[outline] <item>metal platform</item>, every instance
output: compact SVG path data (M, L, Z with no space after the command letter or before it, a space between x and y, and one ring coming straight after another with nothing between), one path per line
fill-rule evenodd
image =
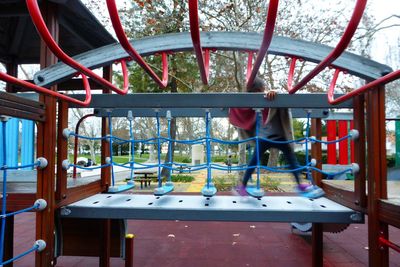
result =
M135 219L144 220L178 220L201 221L238 221L261 222L305 222L328 223L364 223L364 215L350 209L325 198L321 198L314 200L296 196L268 196L261 199L251 198L245 198L237 196L217 196L210 198L199 196L170 195L158 197L152 195L98 194L62 208L61 215L65 217L86 218Z

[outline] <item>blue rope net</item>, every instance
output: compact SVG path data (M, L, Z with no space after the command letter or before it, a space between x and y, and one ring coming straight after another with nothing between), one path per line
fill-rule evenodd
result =
M2 126L2 138L1 142L2 146L2 156L3 162L1 162L0 169L3 175L2 184L2 193L1 198L2 202L0 218L1 222L0 235L0 266L6 265L19 259L32 252L37 251L42 251L46 246L45 242L41 240L36 241L32 248L8 260L4 261L4 247L6 228L6 221L7 217L14 216L25 212L34 211L41 211L46 207L47 203L43 199L38 200L30 207L15 211L7 213L7 180L8 170L14 170L23 169L28 167L32 167L43 168L47 166L47 161L43 158L36 159L35 163L16 166L6 166L7 158L6 148L7 144L6 131L6 121L4 118L1 122Z
M211 144L214 143L226 145L237 145L250 142L255 142L255 148L257 156L257 164L254 166L243 165L231 166L229 170L236 171L244 171L250 168L256 168L256 187L260 190L260 171L265 170L278 173L290 173L302 171L306 173L308 178L312 181L311 171L316 171L330 177L353 172L355 168L351 167L337 172L325 172L315 167L315 163L309 158L309 143L317 143L328 144L337 143L347 139L353 139L358 136L358 132L352 129L348 135L336 140L330 141L319 140L314 137L310 137L311 113L307 113L306 133L304 137L293 140L281 141L272 140L259 136L261 121L261 115L259 110L256 111L256 133L254 137L236 141L218 139L211 136L212 119L210 113L206 112L205 119L205 136L190 140L180 140L171 138L171 115L168 110L167 117L168 124L167 129L168 137L161 136L159 112L156 112L156 120L157 136L145 139L135 139L133 133L133 116L128 114L130 138L126 139L119 137L113 135L111 119L110 114L108 118L110 134L104 137L84 137L86 140L101 140L108 139L110 148L110 155L107 164L95 167L85 167L68 163L68 167L73 167L90 170L102 168L111 167L112 173L112 185L114 186L115 182L113 166L119 166L131 170L130 178L133 179L134 170L141 170L157 168L158 172L157 179L159 188L163 186L161 174L161 168L168 169L167 182L171 182L171 174L173 171L184 172L189 172L206 169L207 173L205 188L213 187L212 180L212 169L219 170L228 171L228 166L211 162ZM288 169L288 166L274 167L265 166L261 164L261 160L258 152L260 141L268 142L278 144L301 144L305 145L305 165L300 165L293 169ZM190 145L203 144L206 149L206 162L202 164L183 165L191 170L183 170L182 163L172 162L172 143ZM156 145L158 160L156 164L150 164L135 162L134 155L134 145L139 143ZM122 163L117 163L113 161L113 155L112 143L119 144L131 143L131 158L128 162ZM168 144L169 157L165 163L161 163L161 147L164 143ZM69 136L83 137L81 136L69 131Z

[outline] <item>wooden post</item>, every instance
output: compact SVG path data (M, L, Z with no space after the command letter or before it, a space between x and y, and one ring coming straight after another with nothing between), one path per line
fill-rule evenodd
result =
M111 222L110 224L110 219L106 219L102 222L103 224L102 239L102 244L100 253L99 266L102 267L110 267L110 228ZM111 168L110 167L106 168L101 168L101 185L106 191L110 185L111 181ZM110 156L109 143L103 139L101 145L102 149L101 150L101 164L106 164L106 157ZM112 81L112 67L110 66L108 67L104 67L103 72L103 77L109 81ZM108 119L106 118L102 118L102 136L109 134ZM110 90L103 90L103 93L110 93Z
M364 95L360 95L353 98L353 103L354 129L359 130L359 138L351 142L354 144L354 162L358 164L360 168L359 172L354 175L355 204L360 206L362 208L367 208L366 185L366 149L365 126L365 100Z
M6 228L4 244L5 245L4 250L4 261L8 260L12 258L13 258L13 254L14 250L13 251L14 239L14 216L7 216L5 220L6 225L5 228ZM5 265L3 266L5 267L13 267L13 262L10 263Z
M18 75L18 64L13 61L11 62L6 64L6 70L7 74L11 75L12 76L17 77ZM6 83L6 92L13 93L15 93L16 92L13 85L10 83Z
M44 103L46 107L45 113L46 121L38 124L37 137L37 156L46 158L48 162L48 166L42 170L38 170L37 179L37 198L44 198L47 202L47 208L36 215L36 239L43 239L46 243L46 249L36 255L35 263L37 267L49 267L54 265L54 245L55 239L54 235L55 225L54 217L55 201L54 195L55 181L55 172L56 142L56 99L53 97L40 95L40 101ZM57 42L59 30L56 13L57 13L56 6L48 1L42 1L42 13L47 24L48 29ZM57 58L51 52L43 41L41 41L40 60L41 69L57 63ZM56 90L56 85L50 88Z
M100 234L101 236L101 243L99 255L100 255L99 262L99 267L110 267L110 258L111 238L110 239L111 231L111 220L109 219L103 219L105 220L101 220L102 227L102 230Z
M63 160L67 159L68 155L68 141L62 134L63 130L68 127L68 103L64 101L59 101L58 120L57 130L59 134L57 141L57 174L56 187L56 191L55 200L60 201L67 198L67 172L63 169L62 164Z
M323 267L323 224L319 223L313 223L312 226L312 267Z
M110 167L101 169L101 181L102 187L104 187L106 191L110 185L111 181L111 168ZM110 154L109 143L105 140L103 139L101 143L101 163L102 165L106 163L105 161L106 157L110 156ZM112 81L112 68L113 67L109 66L103 68L103 77L109 81ZM101 135L105 137L108 133L109 135L108 119L106 118L102 118L102 130ZM102 93L110 93L109 89L105 89Z
M132 234L127 234L125 237L125 267L133 267L134 248L134 240L135 236Z
M321 169L322 169L322 148L321 143L315 143L312 145L311 154L312 158L316 159L317 163L316 168ZM321 119L312 119L311 128L311 135L316 137L316 139L321 140L322 138L322 126ZM319 172L314 171L313 173L313 177L316 185L321 186L322 180L322 174Z
M379 88L375 88L367 93L367 121L368 125L367 129L368 167L368 225L369 251L369 266L374 266L387 267L389 263L388 248L379 244L379 236L388 239L388 225L379 221L379 199L383 199L387 198L386 170L386 149L385 112L385 94L384 87L380 86Z

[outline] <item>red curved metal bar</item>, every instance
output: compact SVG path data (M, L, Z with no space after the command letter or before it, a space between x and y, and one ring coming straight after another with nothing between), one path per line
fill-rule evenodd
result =
M337 80L341 71L340 69L335 69L335 71L330 85L327 93L328 99L328 101L331 105L332 103L330 102L334 101L334 91L336 86Z
M272 40L278 9L279 0L270 0L268 10L267 18L262 43L260 48L254 65L250 76L248 80L247 81L247 88L251 87L253 83L259 69L263 61Z
M343 102L347 100L368 90L380 85L385 84L400 78L400 70L390 73L365 85L342 96L336 99L334 99L334 91L336 83L337 78L339 74L340 70L336 69L333 79L329 88L328 95L328 102L333 105L335 105Z
M248 57L247 68L246 77L246 81L248 81L251 74L252 69L253 65L253 52L248 52Z
M400 246L397 245L390 241L385 239L384 237L380 236L379 238L379 242L382 246L383 245L387 246L400 253Z
M291 59L291 63L289 69L287 84L288 89L289 88L292 88L294 74L296 63L296 61L299 59L295 57L292 57Z
M203 84L207 85L209 76L209 50L205 49L204 56L203 54L203 50L201 46L200 33L199 23L198 10L198 0L189 0L189 12L190 28L191 36L196 56L200 72L201 77Z
M77 135L79 134L79 129L80 125L86 118L91 117L96 115L94 114L86 114L86 115L79 119L79 120L76 125L75 129L74 146L74 162L73 173L72 178L76 178L77 170L76 166L77 164L77 154L79 139Z
M79 100L52 90L42 87L36 85L14 77L5 73L1 72L0 73L0 80L4 81L8 83L12 84L26 88L36 91L36 92L46 94L60 99L69 102L85 107L89 105L91 101L91 89L87 78L85 75L81 75L86 95L86 97L84 101Z
M168 83L168 64L167 55L164 51L162 54L162 70L163 68L162 81L158 76L137 52L130 43L128 39L122 26L115 0L107 0L107 4L108 10L112 24L118 39L121 45L124 49L131 57L134 61L138 63L152 78L160 87L165 88Z
M328 66L342 54L350 42L357 28L363 14L367 1L368 0L357 0L352 16L346 29L343 35L337 45L325 59L323 60L311 71L297 84L293 87L289 87L289 94L292 94L296 92L305 85L318 74Z
M124 84L122 90L113 85L113 84L84 66L77 62L66 54L58 45L53 38L48 29L43 19L40 9L38 5L37 0L26 0L28 10L35 26L43 40L47 45L52 52L61 60L68 65L87 76L91 77L93 80L102 85L107 89L109 89L119 94L126 94L129 88L128 77L124 77ZM125 66L126 61L122 59L121 64ZM124 75L128 74L125 71ZM124 66L121 67L124 68Z

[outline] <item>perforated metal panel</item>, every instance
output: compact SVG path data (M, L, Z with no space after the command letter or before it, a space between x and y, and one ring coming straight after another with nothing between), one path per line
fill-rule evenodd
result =
M98 194L62 208L62 216L70 217L89 218L139 219L150 220L183 220L206 221L219 221L294 222L346 223L358 223L363 222L363 216L359 213L325 198L313 200L301 197L277 196L265 197L261 199L230 196L216 196L208 199L202 196L190 196L170 195L159 197L151 195L122 195Z

